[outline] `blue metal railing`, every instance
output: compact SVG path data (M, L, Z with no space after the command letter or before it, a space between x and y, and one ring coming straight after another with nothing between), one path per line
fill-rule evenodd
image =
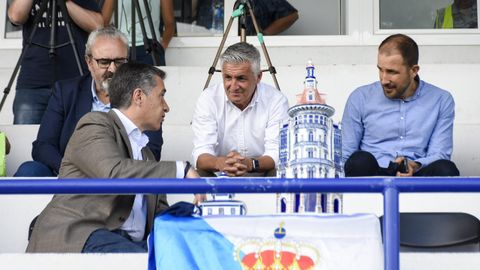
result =
M382 193L384 197L384 206L383 233L386 270L399 270L399 193L416 192L480 192L480 178L355 178L333 179L289 179L267 178L226 178L218 179L214 178L194 179L74 179L37 180L33 179L24 180L4 178L0 182L0 194L134 194L143 193L147 194L156 193L281 193L341 192L346 193Z

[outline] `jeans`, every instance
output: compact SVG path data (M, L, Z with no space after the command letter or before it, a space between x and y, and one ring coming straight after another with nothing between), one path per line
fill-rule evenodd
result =
M145 240L137 242L131 239L127 232L119 229L111 231L104 228L95 230L95 231L91 233L86 242L83 248L82 253L144 253L148 251L147 241Z
M42 163L37 161L28 161L21 164L14 175L14 177L51 177L56 176L56 172L55 174L49 167Z
M52 93L52 88L24 89L26 88L18 88L17 87L13 105L14 120L14 124L40 124L44 113L47 107L50 97Z
M140 45L135 47L136 57L136 62L141 62L147 64L154 65L151 53L147 53L144 45ZM164 66L166 65L165 58L165 52L163 47L159 44L158 43L157 52L157 66Z

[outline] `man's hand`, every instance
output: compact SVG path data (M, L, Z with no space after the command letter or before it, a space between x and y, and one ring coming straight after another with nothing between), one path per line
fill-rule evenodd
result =
M396 175L398 177L412 177L415 172L416 172L420 169L420 165L416 162L411 160L406 160L408 161L407 168L408 166L408 171L405 173L403 173L398 171ZM404 161L405 157L397 157L394 162L398 163L399 164Z
M233 152L228 153L225 160L225 164L226 166L223 171L229 176L232 177L239 176L243 176L247 174L248 172L248 168L246 164L245 165L246 161L247 158L241 155L237 152L235 151L231 151Z
M197 205L201 202L205 201L206 199L206 194L195 194L194 196L193 204ZM197 171L192 168L190 168L187 173L186 176L186 178L200 178L199 173L198 175Z
M206 194L195 194L194 197L193 204L198 205L200 205L198 204L206 200Z

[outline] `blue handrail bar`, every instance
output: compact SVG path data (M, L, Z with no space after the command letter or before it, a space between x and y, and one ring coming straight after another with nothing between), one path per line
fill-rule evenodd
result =
M383 233L386 270L399 270L399 193L420 192L480 192L480 178L474 177L438 178L353 178L331 179L290 179L268 178L213 178L191 179L67 179L33 179L1 178L0 183L0 194L136 194L143 193L147 194L158 193L293 193L331 192L354 193L382 193L384 197L384 206Z

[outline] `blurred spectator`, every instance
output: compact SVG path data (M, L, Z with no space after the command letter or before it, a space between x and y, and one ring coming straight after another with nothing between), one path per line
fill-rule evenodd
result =
M165 56L165 52L175 32L175 20L173 10L173 0L148 0L148 6L150 10L150 14L154 28L155 34L158 40L153 40L153 36L149 24L146 9L143 0L138 0L140 7L146 32L146 38L158 57L156 59L157 65L162 66L166 66ZM117 2L118 22L117 28L123 32L129 39L130 45L132 48L132 26L131 17L133 8L131 5L133 0L120 0ZM146 50L144 37L141 28L140 21L138 17L138 13L136 13L135 32L136 61L154 65L151 53ZM104 0L102 8L102 13L105 25L112 23L112 17L115 6L115 0Z
M39 124L46 108L52 92L52 88L55 81L75 77L80 75L71 45L59 46L61 44L69 44L70 40L62 13L58 11L58 16L56 24L56 46L54 56L48 51L52 24L51 8L47 5L46 14L38 14L41 6L46 0L13 0L8 9L8 17L13 25L23 25L23 47L25 47L32 31L36 29L35 34L32 39L32 44L25 53L17 80L15 97L13 105L14 119L14 124ZM102 25L102 19L98 5L94 0L65 0L66 7L72 22L72 34L80 56L84 55L84 47L89 33ZM80 61L84 72L88 71L85 63ZM34 17L40 16L36 27L34 23Z
M454 2L443 8L437 10L434 28L452 29L453 28L478 28L477 15L477 0L454 0Z
M298 12L287 0L253 0L251 1L254 14L258 24L264 35L275 35L280 33L289 28L298 18ZM213 12L216 4L211 0L194 0L194 4L196 1L196 10L195 7L195 3L193 8L197 11L196 16L196 24L203 26L209 29L212 28L212 22L214 21ZM246 9L246 21L245 26L247 35L252 35L256 34L253 23L248 11ZM219 4L223 7L223 4Z

